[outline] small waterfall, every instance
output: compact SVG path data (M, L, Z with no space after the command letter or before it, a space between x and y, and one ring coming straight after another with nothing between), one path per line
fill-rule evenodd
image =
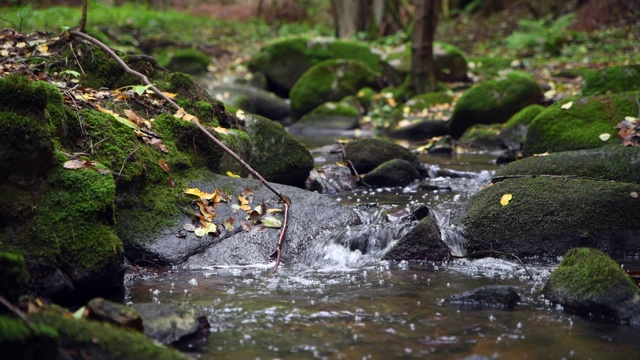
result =
M464 256L466 253L466 239L463 237L459 228L450 222L450 210L446 210L444 211L433 211L437 224L440 229L442 241L449 247L452 255L457 256Z

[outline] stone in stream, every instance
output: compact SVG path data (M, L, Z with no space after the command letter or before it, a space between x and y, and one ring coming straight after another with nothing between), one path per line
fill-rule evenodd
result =
M485 308L489 307L490 308L513 308L521 298L515 289L511 286L499 285L490 285L463 292L459 294L453 295L446 299L445 302L451 304L457 304L467 306Z
M171 345L186 350L191 350L195 347L205 345L209 332L210 326L204 311L192 305L186 304L139 303L131 306L141 315L143 323L145 335L165 345Z
M395 159L401 159L417 164L417 156L412 152L406 148L388 141L377 139L360 139L349 143L345 147L345 158L353 163L353 165L358 172L362 174L370 171L387 161Z
M415 260L444 261L450 258L449 248L441 239L441 235L440 230L435 219L431 214L423 218L386 253L382 256L382 260L394 260L398 261L407 260Z
M402 159L393 159L383 163L372 170L366 175L365 179L366 183L372 186L378 186L382 187L387 186L405 186L418 179L421 178L421 175L414 165L409 161Z

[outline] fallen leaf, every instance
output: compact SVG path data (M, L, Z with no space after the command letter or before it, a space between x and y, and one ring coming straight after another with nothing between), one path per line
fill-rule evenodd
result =
M229 134L229 129L228 129L221 127L213 127L212 129L219 133L225 134Z
M272 228L281 228L282 226L282 224L280 220L274 217L270 216L269 216L262 219L262 224L267 227Z
M240 178L240 176L230 171L228 171L227 170L226 175L233 178Z
M125 109L124 112L128 119L130 120L137 125L140 126L144 123L145 119L141 117L134 111L129 109Z
M548 156L549 154L549 152L544 152L546 153L535 154L532 156L537 157Z
M206 233L210 233L217 234L217 230L218 231L217 227L214 223L208 222L206 223L205 223L203 227Z
M154 147L162 152L166 153L170 153L169 152L167 148L163 143L162 140L154 137L154 138L151 139L151 143Z
M120 116L116 113L110 110L106 109L99 105L96 105L99 111L104 113L109 114L121 123L135 130L139 130L138 126L127 119L124 118Z
M562 109L566 110L571 108L573 104L573 103L571 100L570 102L566 103L561 106Z
M267 209L267 213L278 213L283 212L283 210L278 208L269 208L271 209Z
M231 232L235 230L234 226L233 225L235 221L233 218L229 217L228 219L223 222L223 225L227 231Z
M503 194L501 198L500 203L503 206L505 206L509 204L509 203L513 197L513 195L511 194Z
M188 223L184 224L183 225L183 229L189 232L194 232L196 229L195 225Z
M611 138L611 134L607 133L603 133L599 135L599 139L602 141L606 141L610 139Z
M164 171L167 173L169 173L170 169L169 167L163 159L160 159L158 162L159 165L162 169Z
M638 193L634 191L635 192L631 192L630 195L631 197L635 199L638 198Z
M200 227L194 230L194 234L199 237L203 237L206 233L206 230L202 227Z

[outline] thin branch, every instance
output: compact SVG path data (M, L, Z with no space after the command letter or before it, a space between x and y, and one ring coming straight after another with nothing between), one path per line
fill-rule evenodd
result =
M281 261L282 247L283 242L285 233L287 228L289 203L285 202L284 201L285 210L284 212L283 229L278 240L274 254L271 254L273 258L275 254L276 262L276 263L274 267L273 272L276 272L278 268Z
M87 14L88 4L88 0L83 0L82 9L82 13L80 22L79 27L79 31L82 33L86 33L86 26Z
M116 182L118 180L125 166L126 162L129 158L130 157L137 151L142 147L140 146L139 146L127 155L127 156L124 160L121 168L116 178Z
M29 320L29 319L26 314L9 302L7 299L0 295L0 303L1 303L8 309L16 315L21 318L30 329L33 333L35 330L33 323Z
M284 196L268 182L255 170L234 152L219 140L200 124L199 120L194 116L192 122L199 128L202 133L210 139L221 149L229 155L248 171L252 175L257 179L276 195L285 205L285 220L276 249L279 258L281 251L281 244L284 238L286 231L286 220L288 216L288 210L291 203L290 199ZM145 75L132 69L110 48L100 41L80 31L72 30L68 32L74 36L84 39L99 47L115 60L123 69L127 73L140 79L144 85L148 86L155 94L167 103L172 105L177 110L182 109L176 102L167 96L153 85ZM279 263L279 260L276 265L276 270Z

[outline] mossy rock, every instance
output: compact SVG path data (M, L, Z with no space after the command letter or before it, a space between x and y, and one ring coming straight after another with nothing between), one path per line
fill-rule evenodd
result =
M463 134L465 130L473 125L481 124L504 123L512 116L525 107L539 102L542 98L542 92L540 87L533 77L523 72L515 71L508 74L504 79L487 81L477 85L466 91L456 104L450 122L450 134L456 138Z
M365 180L370 185L384 187L405 186L420 178L420 174L413 164L407 160L399 159L392 159L376 167L367 174Z
M345 147L345 156L346 160L351 161L356 170L361 174L367 173L382 164L390 160L397 159L403 159L413 164L417 162L417 156L405 147L384 140L376 139L361 139L348 143Z
M565 310L587 316L612 319L629 323L636 326L640 325L640 291L638 287L625 271L614 261L604 253L596 249L588 248L573 248L566 253L557 269L553 271L543 290L544 295L549 301L562 305Z
M249 69L254 72L258 71L266 75L270 90L282 96L288 96L291 89L301 76L313 66L326 60L335 59L348 59L361 61L372 71L377 71L380 55L372 51L369 45L363 43L330 38L313 38L301 36L279 39L266 45L252 57L249 63Z
M356 60L328 60L312 67L300 77L291 90L290 94L291 104L291 116L294 121L323 103L331 101L338 101L346 96L357 94L360 89L364 87L377 87L377 78L375 73L363 62Z
M291 129L315 128L328 129L338 129L342 130L353 129L357 127L360 116L360 111L355 107L344 102L326 102L303 116L298 121L291 125Z
M469 64L473 64L470 68L471 71L483 77L484 78L497 76L501 71L506 70L511 68L511 65L514 59L509 57L502 57L490 55L489 56L473 57L469 59Z
M537 115L545 109L542 105L534 104L535 105L530 105L521 110L510 118L502 127L498 138L510 149L515 150L520 150L525 140L528 127Z
M388 251L382 256L382 260L408 261L412 260L443 261L449 259L450 255L448 248L441 239L440 230L434 217L430 215L424 218L404 236Z
M625 93L584 97L575 97L564 99L555 103L536 116L528 128L523 149L526 156L542 153L584 149L600 147L605 145L622 143L617 134L616 125L627 116L636 116L638 112L635 92ZM609 140L604 141L600 138L600 134L610 134Z
M627 92L640 89L640 65L628 65L624 66L612 66L602 70L597 71L591 70L584 72L584 85L582 91L582 95L587 96L614 93Z
M559 177L546 177L506 179L482 190L472 197L461 222L465 229L465 237L470 240L467 245L468 252L480 251L493 249L521 256L559 256L572 247L586 246L600 249L612 255L637 255L640 251L640 225L629 220L629 215L640 212L640 201L632 195L640 190L640 185L628 183ZM501 200L505 194L511 194L511 199L507 205L502 205Z
M81 319L76 319L47 310L41 313L30 315L30 320L39 326L46 326L50 329L53 328L58 334L58 346L60 353L67 355L83 352L92 358L101 359L164 359L168 360L176 359L185 360L186 356L173 349L167 348L157 344L138 331L119 327L111 324Z
M427 109L433 105L444 104L450 104L453 100L452 96L445 92L429 92L431 93L419 94L414 96L403 105L413 110L422 110Z
M464 133L460 136L459 141L471 147L476 147L485 150L500 150L504 145L499 136L502 128L502 124L493 124L489 125L479 124L466 129Z
M237 84L218 85L208 91L219 100L232 107L240 109L246 112L259 115L276 121L283 120L289 116L290 112L290 106L287 101L271 92L247 85Z
M179 49L175 51L170 55L167 63L163 64L169 71L176 72L180 72L192 75L198 75L207 72L207 68L212 62L211 57L197 49L190 48L188 49Z
M5 252L0 252L0 295L9 301L15 303L20 295L26 294L27 292L29 281L29 275L24 261L24 257L21 254Z
M626 147L618 145L611 145L598 148L553 153L543 156L525 158L508 164L496 173L501 176L528 175L555 175L574 176L595 179L634 183L640 183L640 147Z
M2 356L6 359L22 359L35 360L40 359L45 360L58 358L59 354L58 349L58 332L53 328L49 326L41 324L35 324L32 330L21 318L0 315L0 349L2 349Z
M446 82L467 81L467 58L465 53L460 49L454 45L448 43L435 41L433 45L433 56L434 60L435 76L437 80ZM402 45L394 49L387 55L383 59L388 66L383 67L389 71L393 71L395 74L388 74L399 79L409 74L411 70L411 44Z
M256 115L246 115L245 120L246 126L245 130L252 140L252 152L250 165L263 176L266 180L278 183L303 187L305 181L313 167L314 161L308 149L297 139L276 122Z

